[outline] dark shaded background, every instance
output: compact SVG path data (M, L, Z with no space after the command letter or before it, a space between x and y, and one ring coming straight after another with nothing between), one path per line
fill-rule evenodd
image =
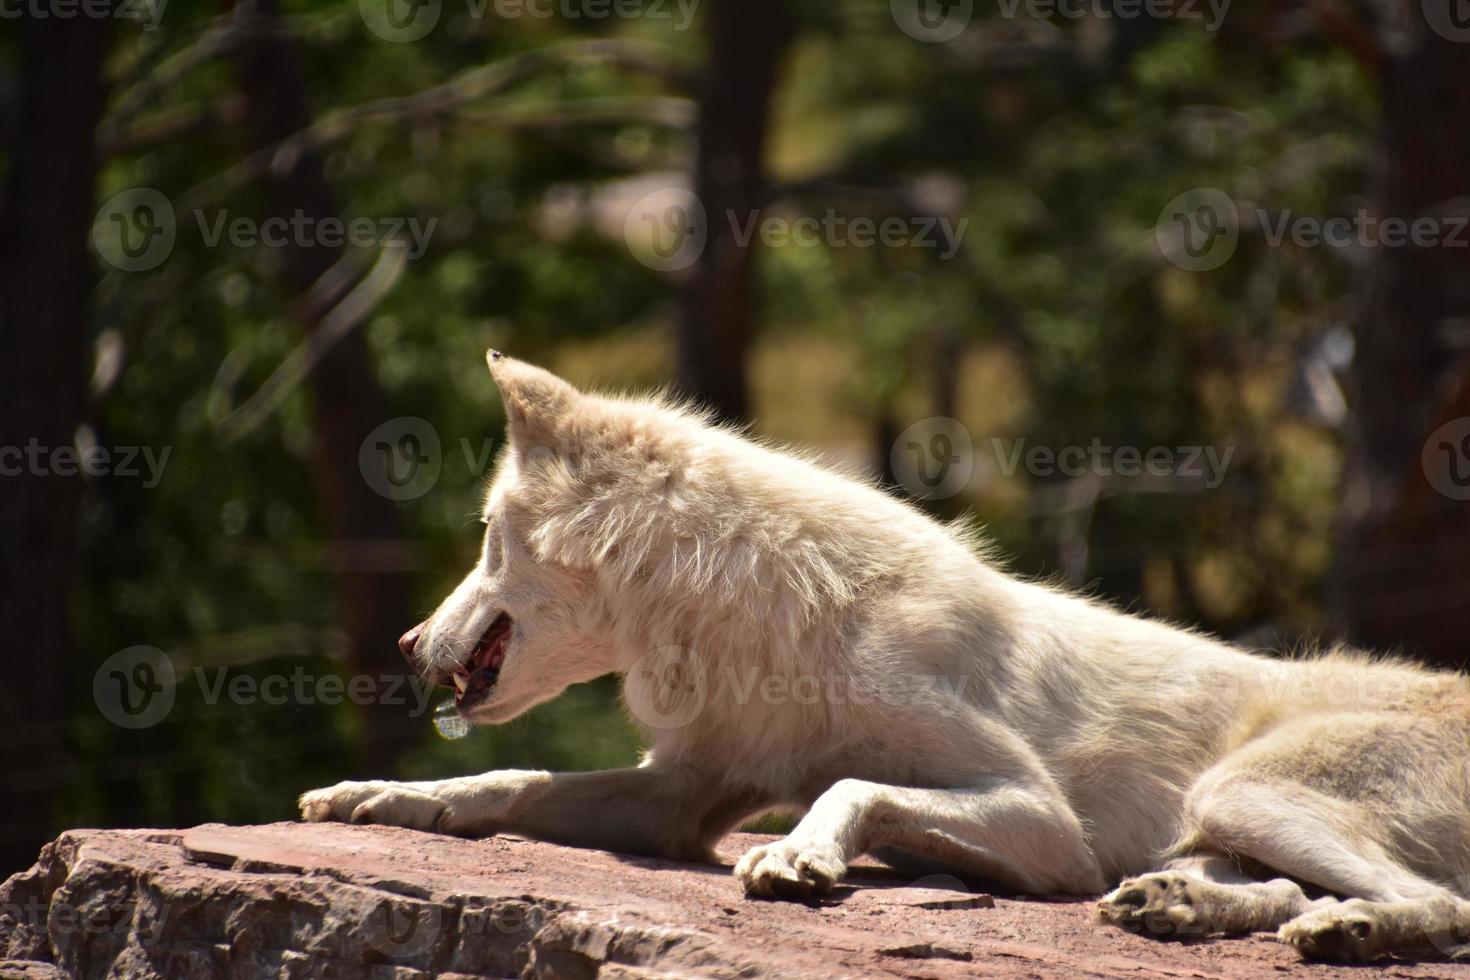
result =
M1021 573L1050 575L1131 608L1278 648L1340 637L1459 667L1470 594L1470 231L1470 23L1459 1L1189 4L807 0L442 0L209 4L28 0L0 18L0 366L0 618L5 634L2 872L29 865L39 844L67 825L164 825L291 818L297 792L355 774L428 776L507 766L597 767L631 761L639 747L609 680L586 686L510 725L446 741L405 689L393 638L430 608L474 560L477 496L503 424L481 355L491 344L589 385L674 385L760 433L863 466L942 516L974 511ZM1028 454L1097 445L1112 463L1063 472ZM1173 452L1161 473L1123 473L1117 450ZM1395 246L1371 227L1388 217L1436 232ZM1190 446L1229 460L1219 481L1187 471ZM365 220L372 233L346 244L320 229L333 218ZM897 221L894 241L863 242L857 219ZM1348 219L1353 234L1322 244L1311 225ZM259 242L273 216L311 230ZM780 233L805 216L820 230L788 241ZM329 679L364 685L332 697Z

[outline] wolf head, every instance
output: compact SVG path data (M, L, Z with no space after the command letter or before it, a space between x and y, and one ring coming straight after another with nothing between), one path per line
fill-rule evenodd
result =
M581 428L591 423L592 400L550 373L491 350L486 359L504 402L508 439L498 457L482 510L483 540L478 563L429 618L405 634L398 642L403 653L430 681L453 688L461 715L477 723L503 722L560 693L569 685L615 670L604 613L590 568L566 555L547 555L545 533L538 534L549 506L556 506L580 480L586 456Z
M431 616L399 641L404 654L431 681L454 688L461 715L475 723L502 722L561 693L567 686L611 672L643 673L651 657L698 657L709 671L725 656L770 664L789 656L828 656L853 628L857 597L871 594L870 583L908 575L916 560L954 543L938 526L882 492L794 455L770 449L667 399L586 394L548 372L491 351L488 366L503 399L509 435L489 484L483 511L484 537L478 563Z

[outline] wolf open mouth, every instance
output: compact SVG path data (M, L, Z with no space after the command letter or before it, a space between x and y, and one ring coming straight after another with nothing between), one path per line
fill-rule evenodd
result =
M468 707L488 696L498 679L510 636L512 621L508 614L502 612L491 624L476 645L466 663L455 670L451 677L455 688L455 703L461 707Z

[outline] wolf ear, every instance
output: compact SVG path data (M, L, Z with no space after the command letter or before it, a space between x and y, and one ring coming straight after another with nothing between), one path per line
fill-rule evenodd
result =
M554 441L572 415L580 393L571 385L545 370L513 359L495 350L488 350L487 361L490 372L501 393L512 441L518 444L543 444Z

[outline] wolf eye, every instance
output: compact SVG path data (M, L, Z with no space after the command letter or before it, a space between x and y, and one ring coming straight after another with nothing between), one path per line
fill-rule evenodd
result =
M493 524L486 520L486 530L483 543L482 559L486 570L493 570L501 564L503 557L499 529Z

